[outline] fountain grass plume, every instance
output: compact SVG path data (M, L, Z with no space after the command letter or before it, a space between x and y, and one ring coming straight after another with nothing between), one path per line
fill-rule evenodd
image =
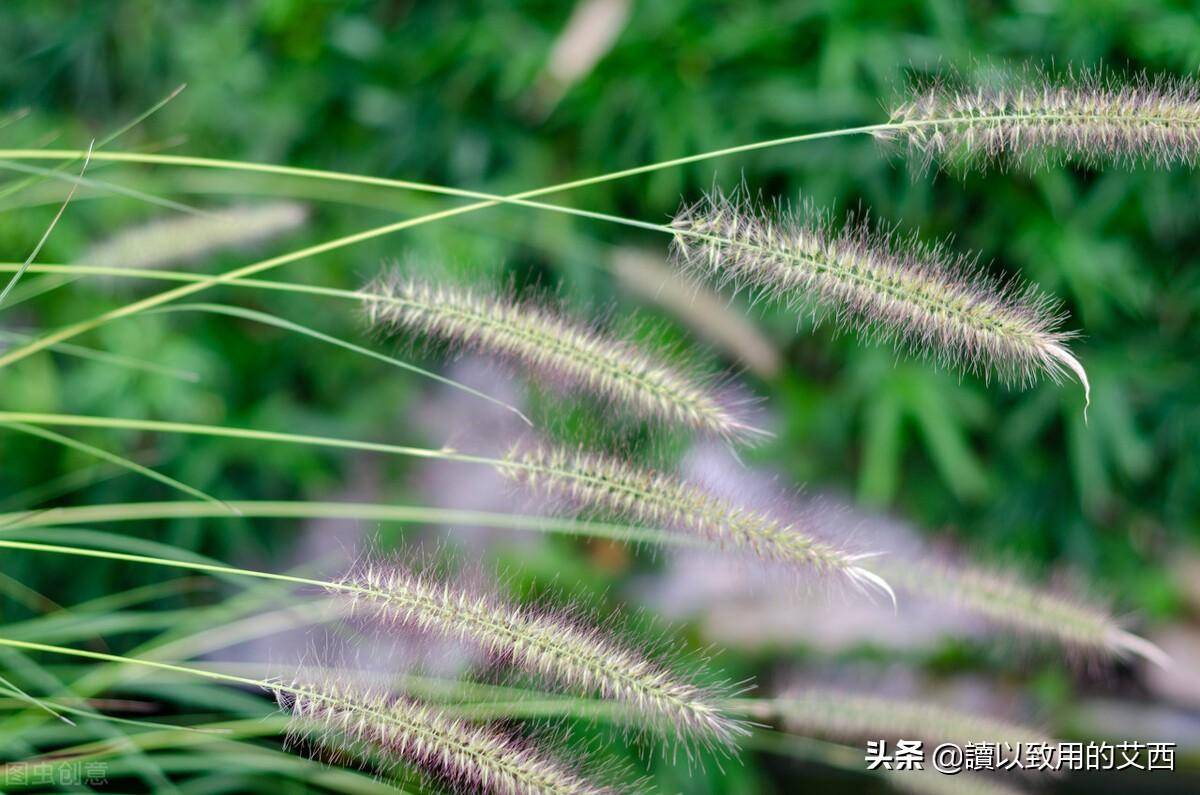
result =
M460 585L413 573L396 563L367 562L339 583L336 593L385 620L401 622L425 631L473 642L504 661L540 677L545 677L583 695L596 694L627 706L641 728L707 747L732 748L737 738L748 731L720 706L724 695L680 678L667 667L615 642L604 629L584 625L568 616L509 604L493 594L471 592Z
M330 676L300 680L276 691L280 706L292 712L291 738L308 738L340 759L354 758L394 769L406 763L437 776L461 792L487 792L505 795L599 795L615 791L592 783L530 744L452 716L440 708L382 690Z
M848 739L877 738L920 738L933 743L950 742L1037 743L1052 744L1052 738L1030 727L977 715L926 701L917 701L830 690L807 688L784 696L754 703L753 717L764 720L779 719L788 731L799 734Z
M807 570L845 575L855 587L881 590L894 601L892 590L881 577L858 564L866 556L850 553L818 539L799 526L729 502L704 487L671 474L642 468L611 456L550 445L516 445L511 449L499 471L534 491L561 498L589 510L611 513L654 526L676 528L699 536L719 546L748 550L757 557L777 561Z
M282 708L290 711L289 736L293 742L304 738L326 749L335 760L355 761L391 772L408 763L442 779L461 792L503 795L615 795L615 788L591 782L573 768L540 751L536 745L451 715L450 711L359 682L358 673L335 670L315 674L302 672L291 682L270 681L139 657L125 656L0 637L0 646L156 670L272 692Z
M1017 74L970 84L960 79L941 79L918 85L892 107L890 125L875 132L876 137L905 145L918 158L963 167L985 167L994 161L1039 164L1064 160L1095 167L1111 163L1130 165L1146 162L1160 166L1194 163L1200 151L1200 88L1195 79L1139 74L1124 77L1101 69L1068 70L1058 77L1039 69L1027 68Z
M841 327L848 327L961 370L996 376L1009 383L1029 384L1042 374L1057 380L1069 371L1079 377L1088 398L1090 389L1084 368L1065 346L1072 334L1061 330L1063 318L1054 299L1016 281L1001 282L983 270L974 257L952 253L945 244L928 244L872 223L867 217L852 217L841 227L809 205L770 213L750 201L743 190L727 195L715 191L699 203L682 209L675 219L674 261L687 273L754 291L758 296L811 312L818 318L831 317Z
M92 266L132 268L155 268L177 263L193 261L220 250L252 246L296 229L304 223L308 213L303 205L293 202L273 202L260 205L238 205L207 211L200 214L165 218L127 228L96 244L79 258L79 263Z
M1137 656L1163 668L1170 667L1170 658L1155 644L1124 629L1115 617L1105 610L1077 599L1028 584L1013 573L968 566L953 566L921 561L905 561L884 565L883 570L898 587L909 592L954 603L1016 632L1053 641L1085 654L1119 658Z
M471 287L429 283L393 273L375 281L362 293L371 326L408 331L444 340L461 348L474 349L516 361L530 371L586 387L608 401L628 408L643 417L680 425L729 440L747 441L764 434L741 420L713 386L701 378L660 360L659 355L624 339L606 336L543 305L519 301Z

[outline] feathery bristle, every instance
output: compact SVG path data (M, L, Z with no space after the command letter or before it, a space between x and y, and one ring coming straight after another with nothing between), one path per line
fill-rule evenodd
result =
M918 738L932 743L955 742L1040 743L1051 744L1053 739L1032 728L969 713L925 701L915 701L842 692L810 689L785 697L758 702L754 717L764 719L778 717L789 732L847 739L876 738Z
M900 140L927 163L936 159L954 165L985 165L998 159L1038 163L1068 160L1089 165L1148 162L1160 165L1194 162L1200 151L1200 89L1195 80L1139 75L1124 79L1099 70L1069 71L1060 78L1052 78L1036 70L1028 70L1024 76L962 89L939 82L920 90L893 108L890 127L877 133L879 138Z
M833 318L841 326L849 326L960 369L999 376L1009 382L1030 383L1041 373L1056 379L1070 369L1088 387L1083 369L1063 344L1072 336L1059 330L1062 319L1053 300L1029 287L999 283L966 257L950 253L944 246L926 244L878 228L865 219L853 219L836 228L827 216L807 208L772 215L751 205L740 193L727 197L717 192L698 205L683 209L675 219L674 259L686 272L757 291L762 296Z
M449 716L438 708L383 691L327 677L317 681L303 680L275 691L281 706L293 712L292 734L309 738L338 755L348 755L393 768L407 762L445 780L462 792L489 792L504 795L600 795L612 790L591 784L561 764L545 756L531 746L484 727Z
M640 416L683 425L691 429L729 439L746 440L763 433L743 423L704 382L656 360L655 355L626 340L609 338L540 306L486 295L467 287L435 285L392 276L378 281L363 291L370 322L421 333L517 361L531 371L568 380L594 390L599 396L633 410Z
M782 522L760 512L734 505L699 485L665 473L640 468L608 456L550 446L514 446L500 472L534 490L562 497L587 508L605 511L661 527L676 528L693 533L719 545L747 549L760 558L775 560L822 572L837 572L846 575L857 588L877 588L895 599L885 581L856 563L862 556L849 554L815 538L796 525Z
M194 260L220 250L253 245L293 230L305 221L307 214L305 206L291 202L276 202L262 205L233 206L209 211L199 215L167 218L125 229L96 245L79 258L80 265L149 269Z
M1023 582L1016 575L970 567L953 567L913 561L905 561L883 567L899 588L930 597L948 600L1017 632L1056 641L1072 649L1114 657L1139 656L1163 668L1170 666L1170 660L1164 652L1152 643L1123 629L1112 615L1104 610Z
M451 584L418 577L396 565L367 564L340 584L349 588L340 592L384 618L412 624L422 630L467 640L527 671L547 677L583 694L599 693L603 697L624 703L644 727L703 745L728 747L746 730L719 707L716 697L697 685L679 679L662 666L612 641L599 629L584 627L566 618L510 605L493 596L473 594Z

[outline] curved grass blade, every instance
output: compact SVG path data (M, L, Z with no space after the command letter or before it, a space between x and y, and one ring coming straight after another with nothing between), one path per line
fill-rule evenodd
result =
M116 130L106 135L93 145L89 150L102 148L147 119L179 95L186 87L186 83L182 83L162 99ZM44 177L29 177L0 190L0 200L19 192L30 185L34 184ZM53 171L60 172L85 155L80 150L64 155L65 161L55 167ZM42 159L61 159L55 156Z
M23 267L16 272L0 293L0 308L2 308L5 301L11 291L19 281L30 264L35 260L71 201L78 187L78 183L73 183L68 193L51 222L34 248L24 262ZM81 178L86 171L92 154L92 149L90 146L80 173Z
M152 313L165 313L181 311L200 311L240 318L305 335L359 354L417 374L492 403L515 414L526 424L532 427L533 422L515 406L459 382L403 361L324 333L292 321L265 312L227 305L206 303L190 303L163 307L152 311Z
M200 374L192 371L165 366L154 362L69 343L62 343L52 347L51 350L70 356L123 368L132 369L194 383L200 382ZM0 339L19 340L28 340L34 338L30 335L6 330L0 330Z
M0 675L0 686L7 690L20 700L34 707L43 711L57 719L71 726L75 726L76 724L47 703L29 694L6 678Z
M104 192L122 196L167 209L194 215L208 215L205 211L195 207L109 182L86 177L66 174L57 169L47 169L7 160L0 160L0 168L21 173L67 182L75 186L89 187Z
M53 332L16 350L0 355L0 368L117 319L144 311L192 294L229 280L251 276L289 263L382 237L407 229L504 204L531 205L546 209L557 207L528 201L535 197L602 183L699 161L786 144L858 134L871 134L891 126L884 124L792 136L706 152L530 190L507 196L498 196L454 189L440 189L432 191L458 196L487 197L473 203L375 227L243 266L192 284L183 285L125 305ZM133 162L156 162L209 167L235 167L236 161L207 161L197 158L104 153L106 160L124 159ZM347 175L278 166L255 168L242 163L246 170L336 179L345 179ZM353 181L413 189L426 189L432 186L360 176ZM45 153L37 150L0 150L0 158L45 158ZM561 212L587 217L611 219L616 217L559 207ZM661 225L621 219L631 225L659 229Z
M49 430L21 422L8 422L0 421L0 425L79 451L122 467L175 489L188 495L225 508L230 513L237 514L237 510L227 503L204 492L126 458L94 446Z

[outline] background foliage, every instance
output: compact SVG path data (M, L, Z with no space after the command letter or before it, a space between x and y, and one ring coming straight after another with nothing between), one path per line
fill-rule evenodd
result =
M1027 61L1192 75L1200 58L1200 22L1188 2L1055 2L637 2L612 49L556 102L547 82L546 60L571 11L563 3L315 3L281 0L218 4L150 0L52 4L11 0L0 7L0 112L29 106L30 116L0 132L6 146L78 146L119 126L186 81L186 91L114 147L161 146L191 154L311 166L506 193L749 141L880 120L907 71L971 70ZM777 376L744 376L773 419L779 437L747 457L792 484L847 494L863 506L889 511L985 560L1019 561L1038 574L1066 566L1094 584L1093 592L1155 627L1184 626L1195 609L1186 578L1171 569L1200 529L1199 215L1192 168L921 175L865 137L791 146L678 168L551 197L574 206L659 222L715 183L847 210L865 206L884 220L979 251L996 273L1021 273L1064 300L1096 390L1086 428L1077 387L1046 384L1020 391L950 374L778 311L750 315L782 357ZM295 335L218 316L164 313L111 324L85 340L89 345L197 371L202 381L191 384L60 357L37 356L0 373L0 408L162 418L435 445L408 411L431 386ZM614 326L661 310L621 290L610 272L615 253L632 246L663 252L667 241L652 234L507 206L432 225L287 266L280 278L356 288L386 261L432 263L455 272L551 287L583 312L605 311ZM312 499L352 489L357 472L353 456L220 440L90 432L77 437L154 462L173 477L227 499ZM441 197L238 174L96 165L90 175L197 205L281 194L309 201L314 217L284 250L451 204ZM145 480L96 469L87 457L16 434L0 434L0 509L173 498ZM30 620L14 581L68 606L164 578L159 571L14 555L5 555L4 622ZM289 522L181 520L121 530L229 560L291 561ZM39 259L67 263L112 231L163 212L136 201L83 191ZM606 569L596 550L565 542L522 564L522 580L560 576L569 592L597 605L611 599L605 587L634 571ZM6 330L50 329L118 303L129 293L80 282L3 310ZM46 181L1 195L0 247L8 261L24 259L61 201L62 185ZM294 318L351 339L365 336L354 311L306 297L215 290L211 296ZM1020 657L1009 669L1050 714L1095 684L1058 660ZM797 772L765 754L729 775L685 783L733 793L748 778L767 790ZM405 461L382 463L378 501L423 502ZM950 644L916 663L954 671L986 666L974 652ZM731 671L768 676L772 662L733 653L720 660ZM197 269L219 273L246 259L236 252L209 258ZM112 645L125 648L154 629L113 633ZM162 604L211 604L210 596L192 594ZM665 314L671 339L697 344Z

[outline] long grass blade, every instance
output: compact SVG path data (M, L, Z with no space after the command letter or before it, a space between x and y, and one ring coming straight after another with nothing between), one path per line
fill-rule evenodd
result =
M153 312L199 311L240 318L301 334L408 371L487 401L515 414L527 425L532 427L532 421L515 406L461 383L417 366L324 333L300 324L265 312L227 305L204 303L188 303L159 308Z
M25 261L22 268L15 273L0 293L0 308L3 308L4 303L9 294L21 278L29 266L37 257L71 201L78 187L78 183L73 183L57 212L38 242ZM89 147L88 154L80 171L80 178L86 170L90 160L92 150Z
M200 374L194 371L170 367L142 359L69 343L63 343L51 347L53 351L73 357L122 368L142 371L153 374L193 383L200 381ZM0 329L0 339L15 340L27 340L32 339L31 335Z
M124 457L44 428L17 421L0 423L10 428L87 454L153 480L188 495L222 507L236 515L237 511L225 502L202 491Z

